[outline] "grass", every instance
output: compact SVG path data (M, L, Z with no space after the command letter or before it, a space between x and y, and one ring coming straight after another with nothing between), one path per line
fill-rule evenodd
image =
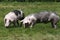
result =
M19 9L17 10L22 9L25 14L25 16L29 15L29 14L38 12L47 10L48 11L56 11L59 16L60 16L60 3L58 2L59 3L55 2L29 2L31 3L25 2L0 2L0 40L60 40L60 20L57 25L58 25L58 28L56 29L52 28L50 23L46 24L41 23L34 25L34 27L32 29L28 28L25 29L25 28L22 27L24 26L20 27L14 27L14 26L10 28L6 28L5 29L4 24L3 20L5 15L9 12L16 9Z

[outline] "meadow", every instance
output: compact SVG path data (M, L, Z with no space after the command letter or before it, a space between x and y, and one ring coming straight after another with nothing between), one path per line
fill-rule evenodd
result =
M0 40L60 40L60 20L57 25L57 29L52 28L50 23L46 24L42 23L39 23L33 26L33 28L29 29L31 28L25 28L22 26L21 28L20 26L18 27L19 26L15 27L13 26L9 28L5 28L4 23L4 16L9 12L13 10L17 10L15 9L20 10L20 9L24 12L25 16L26 16L30 14L42 11L56 11L59 16L60 16L60 2L0 2Z

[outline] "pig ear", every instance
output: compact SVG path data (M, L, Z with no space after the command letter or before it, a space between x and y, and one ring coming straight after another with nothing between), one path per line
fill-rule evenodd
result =
M30 20L30 19L29 18L29 20Z
M7 19L4 19L4 23L6 23Z
M8 21L11 22L11 20Z

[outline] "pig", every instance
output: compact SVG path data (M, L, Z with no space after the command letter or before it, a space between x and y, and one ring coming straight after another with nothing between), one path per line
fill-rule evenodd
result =
M24 18L24 14L22 10L14 10L5 15L4 20L5 27L8 28L12 22L14 25L18 24L19 25L18 19L19 20L25 19Z
M39 23L45 23L45 24L49 22L51 22L52 27L56 29L57 27L57 23L59 20L59 16L55 13L57 12L47 11L43 11L41 12L32 14L25 17L21 22L22 22L24 26L28 26L32 27L34 24Z

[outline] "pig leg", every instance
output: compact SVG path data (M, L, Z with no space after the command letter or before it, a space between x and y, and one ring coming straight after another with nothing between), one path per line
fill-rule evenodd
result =
M33 22L30 27L31 29L34 24Z
M57 28L57 23L58 19L53 19L51 23L53 28L57 29L55 28Z
M18 26L19 24L18 19L16 22Z
M36 22L37 21L33 21L31 24L30 28L32 28Z
M56 29L57 28L56 23L52 22L51 21L52 27Z
M16 21L13 21L14 26L16 26Z

